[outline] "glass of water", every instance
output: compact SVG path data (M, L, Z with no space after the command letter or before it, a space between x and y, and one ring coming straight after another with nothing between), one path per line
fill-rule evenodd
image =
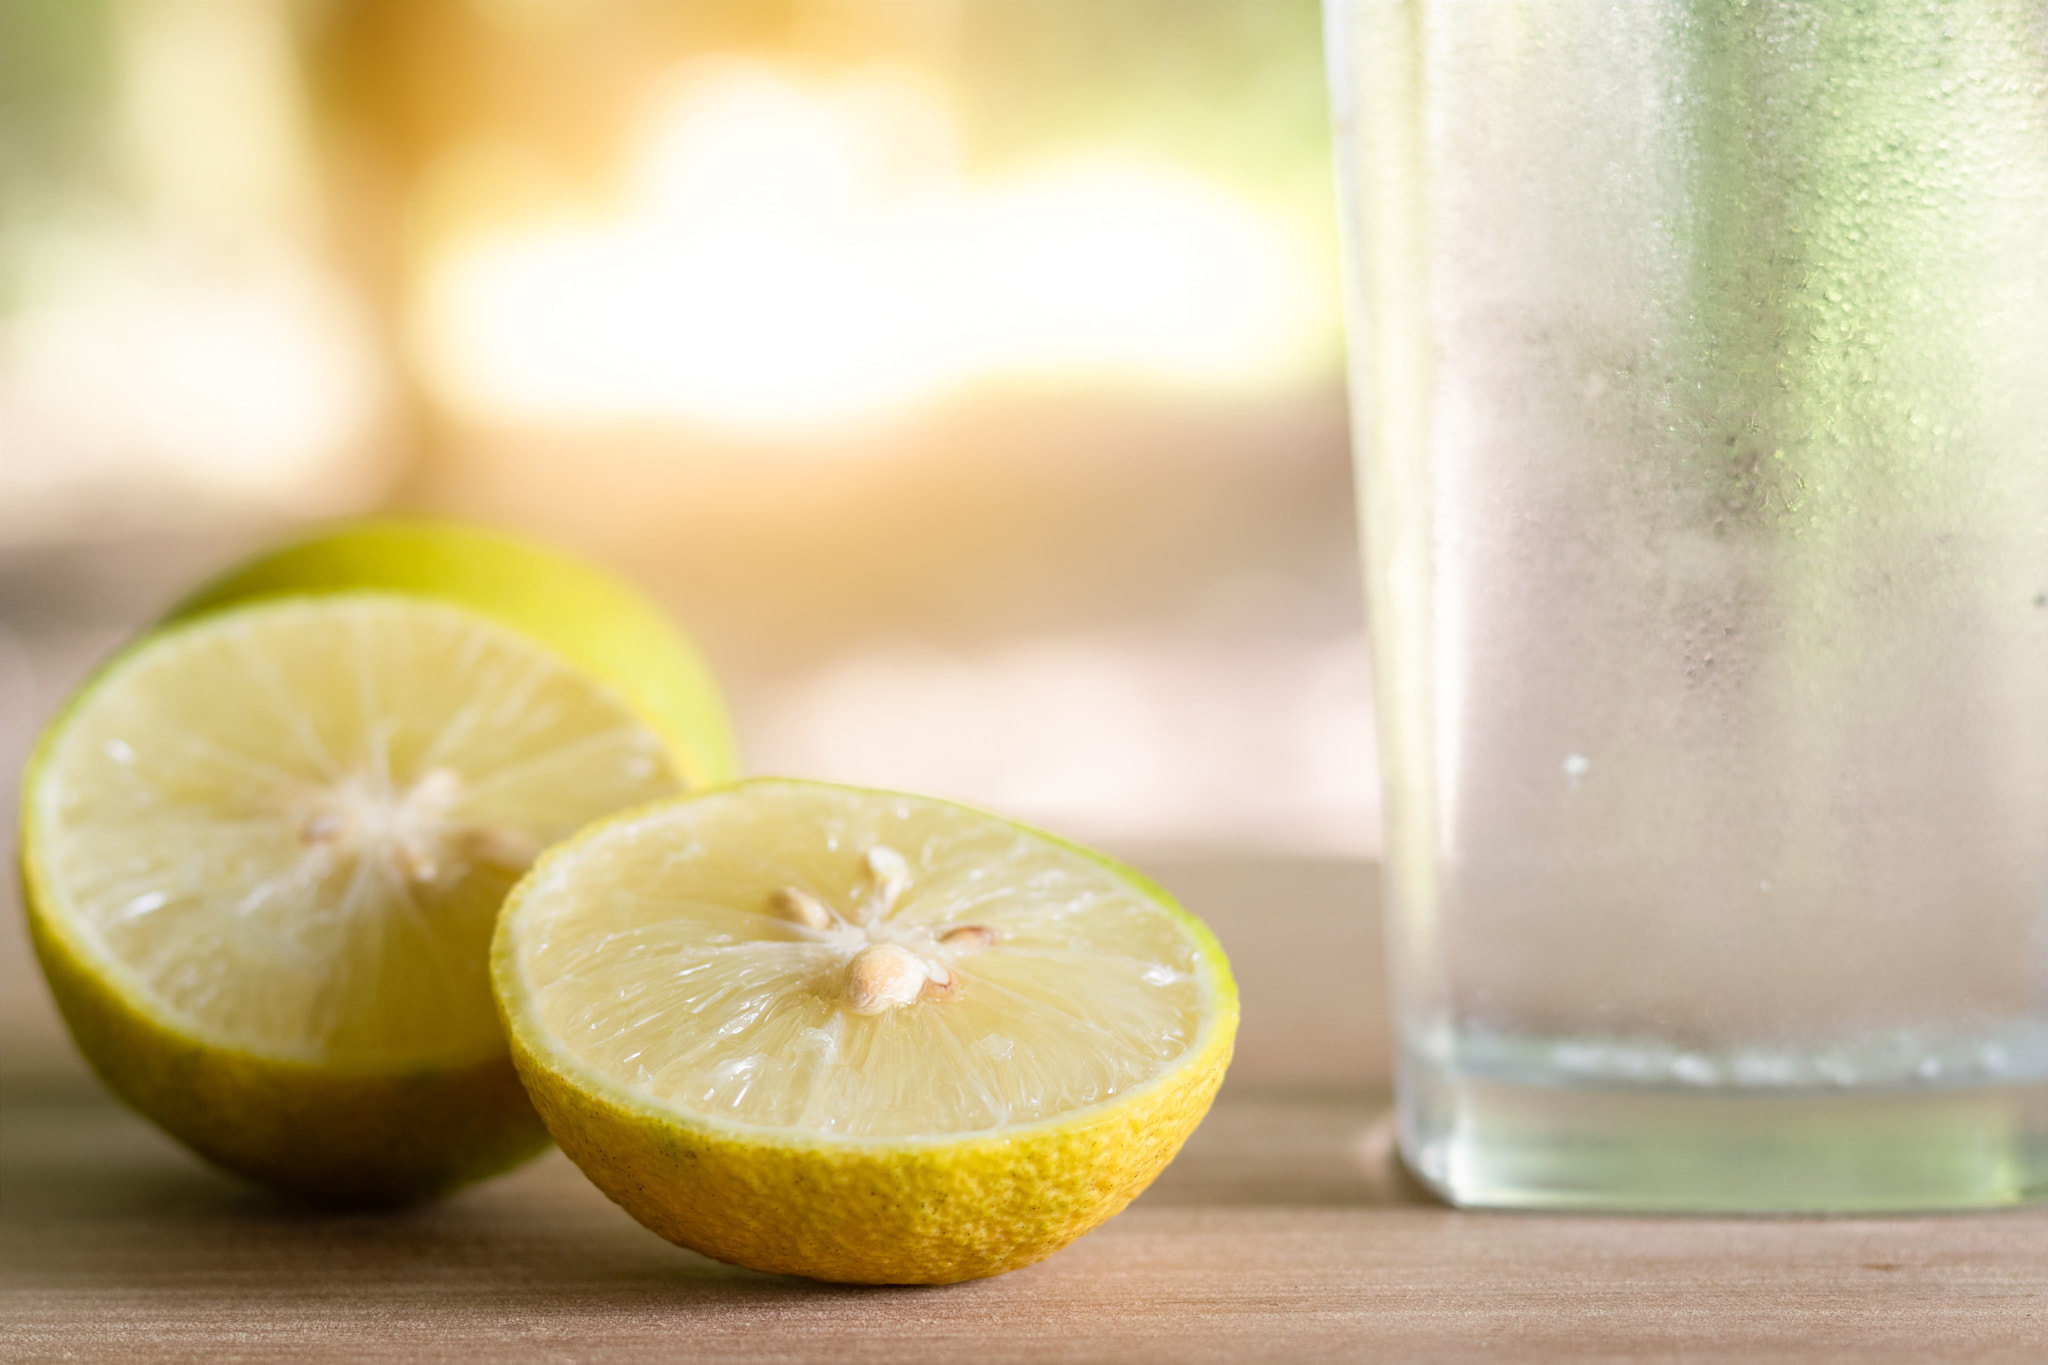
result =
M1478 1206L1717 1211L1894 1210L1994 1206L2048 1197L2048 5L2039 0L1329 0L1327 33L1346 227L1355 435L1387 800L1386 905L1398 1023L1401 1147L1415 1172L1455 1203Z

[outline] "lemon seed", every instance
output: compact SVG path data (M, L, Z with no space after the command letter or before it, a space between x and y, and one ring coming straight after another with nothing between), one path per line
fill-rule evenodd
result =
M926 961L896 944L875 944L861 950L849 962L845 978L845 995L849 1007L855 1014L879 1014L893 1007L914 1002L930 978Z
M814 930L826 930L832 926L835 916L821 900L802 889L787 885L773 893L769 903L770 912L778 917Z

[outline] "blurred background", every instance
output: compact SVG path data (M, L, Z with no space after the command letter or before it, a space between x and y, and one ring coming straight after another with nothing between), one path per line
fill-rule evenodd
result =
M3 0L0 34L0 675L11 772L39 721L94 659L206 571L304 522L386 507L458 515L537 534L610 562L648 585L696 633L728 687L749 767L948 793L1116 846L1188 845L1367 854L1375 836L1373 763L1351 523L1318 13L1306 0Z
M0 740L7 822L28 743L87 668L204 574L305 523L386 508L466 517L551 539L638 578L696 634L727 687L748 768L919 790L976 801L1130 856L1218 922L1271 923L1293 903L1363 904L1379 821L1352 518L1319 17L1308 0L0 0ZM18 1072L76 1067L29 962L20 914L0 906L0 1008ZM1289 1076L1299 1024L1354 1038L1363 1075L1368 1020L1294 1021L1279 969L1269 1036L1249 1026L1240 1046ZM1257 945L1226 935L1251 999Z
M207 572L305 523L385 508L461 516L544 537L607 562L647 585L697 636L727 687L747 766L976 800L1133 858L1210 914L1187 859L1236 859L1246 903L1286 900L1288 867L1370 857L1377 835L1369 691L1352 528L1318 12L1304 0L0 0L0 705L9 803L31 738L88 667ZM71 1064L8 906L4 984L8 1032L57 1066Z

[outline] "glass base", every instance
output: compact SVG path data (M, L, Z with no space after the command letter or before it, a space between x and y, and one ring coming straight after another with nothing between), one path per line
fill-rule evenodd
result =
M1910 1212L1993 1208L2048 1200L2048 1079L2010 1080L1994 1084L1783 1090L1699 1086L1591 1084L1474 1074L1410 1052L1403 1062L1400 1099L1401 1153L1416 1175L1442 1197L1462 1207L1627 1212L1789 1214Z

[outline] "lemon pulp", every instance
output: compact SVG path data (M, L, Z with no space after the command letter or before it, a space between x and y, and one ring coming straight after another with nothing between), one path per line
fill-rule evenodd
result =
M1236 989L1215 938L1155 886L1104 858L998 817L938 800L765 778L613 816L550 852L508 896L493 947L494 982L518 1071L555 1140L606 1194L654 1231L690 1249L757 1269L862 1283L944 1283L1001 1273L1044 1257L1119 1211L1168 1163L1208 1109L1230 1059L1237 1017Z
M1205 1012L1198 943L1180 918L1110 868L1015 826L939 802L812 787L755 785L747 798L714 795L620 821L578 846L576 857L548 867L524 899L521 968L535 987L536 1017L562 1048L599 1075L661 1106L701 1117L813 1135L892 1139L967 1134L1053 1118L1143 1086L1188 1052ZM951 987L865 1014L849 1004L848 977L857 956L875 945L895 946L931 980L936 967ZM818 928L778 913L774 900L792 889L830 915ZM905 874L893 897L870 863L900 856Z
M703 658L658 605L601 569L552 549L472 525L412 518L346 522L268 550L207 581L172 609L170 625L259 601L370 593L405 595L466 609L540 643L582 674L602 681L663 739L670 759L688 786L707 786L732 778L737 762L723 703Z
M472 614L415 597L347 594L250 605L171 630L140 645L94 684L53 731L28 795L32 896L51 933L134 1010L200 1047L342 1071L402 1072L503 1053L488 984L487 946L502 895L539 850L593 817L679 789L659 740L610 692L528 640Z

